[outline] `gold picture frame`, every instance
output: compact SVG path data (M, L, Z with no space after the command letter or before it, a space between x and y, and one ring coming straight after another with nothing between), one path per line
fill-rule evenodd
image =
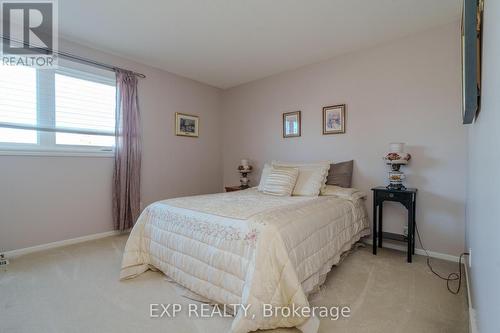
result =
M327 106L323 107L323 112L322 123L323 135L336 134L341 134L345 133L346 111L346 104L340 104L338 105Z
M294 111L292 112L283 113L283 138L301 137L301 111Z
M199 116L181 113L175 112L175 135L178 136L195 137L199 137Z

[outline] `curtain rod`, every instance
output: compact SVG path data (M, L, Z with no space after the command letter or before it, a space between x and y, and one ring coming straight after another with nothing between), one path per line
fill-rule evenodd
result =
M68 59L78 62L91 65L95 67L98 67L109 70L114 71L120 70L128 72L141 78L147 78L144 74L125 69L96 61L86 58L74 55L70 53L61 51L57 51L44 47L32 47L27 43L23 41L14 40L6 36L2 35L2 39L7 42L12 42L21 44L25 46L30 46L30 49L46 54L51 53L57 56Z

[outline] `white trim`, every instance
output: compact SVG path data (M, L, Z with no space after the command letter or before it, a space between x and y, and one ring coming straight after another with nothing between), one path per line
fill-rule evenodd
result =
M470 285L469 274L469 267L466 263L465 266L465 271L466 283L468 300L469 312L472 307L471 289Z
M477 324L476 314L476 310L471 307L469 307L469 332L472 333L477 333L479 332Z
M113 230L106 232L84 236L65 240L58 241L50 243L38 245L31 247L14 250L4 252L5 258L13 258L32 253L47 250L69 245L90 241L121 234L121 232Z
M468 300L469 318L469 332L472 333L477 333L479 332L477 324L476 314L476 310L473 307L471 295L471 287L470 274L469 270L470 268L468 264L465 264L465 272L467 291Z
M430 257L432 257L438 259L446 260L447 261L458 262L459 258L458 256L455 256L447 254L436 252L431 251L427 251ZM392 243L386 242L384 242L383 247L392 249L405 252L407 251L407 246L400 245ZM415 254L426 256L426 253L424 250L416 248L415 250ZM365 243L372 245L372 239L367 239L366 238Z

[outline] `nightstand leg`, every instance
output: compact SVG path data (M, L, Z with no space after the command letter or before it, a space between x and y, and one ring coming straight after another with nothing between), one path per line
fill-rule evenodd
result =
M414 237L413 236L413 204L412 202L408 208L408 237L407 246L408 244L407 251L407 262L410 263L412 262L413 242Z
M380 202L379 207L378 229L378 247L382 248L383 238L383 202Z
M373 244L372 242L373 248L373 254L376 255L377 253L377 206L375 202L374 201L373 208L373 231L372 229L373 236Z

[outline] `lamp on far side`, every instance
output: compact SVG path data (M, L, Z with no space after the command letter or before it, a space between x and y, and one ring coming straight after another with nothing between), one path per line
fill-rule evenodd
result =
M253 166L249 165L249 161L247 159L243 159L242 158L241 163L238 167L238 171L240 174L240 188L243 189L249 188L249 180L247 177L248 173L252 172Z

